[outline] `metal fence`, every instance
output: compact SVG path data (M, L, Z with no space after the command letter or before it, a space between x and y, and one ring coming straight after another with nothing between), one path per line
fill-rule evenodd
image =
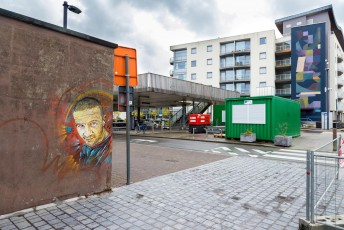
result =
M344 158L342 155L342 149L344 145L343 139L341 136L324 145L314 150L307 150L307 161L306 192L306 219L312 224L320 224L333 227L337 229L344 229L342 226L338 225L343 222L341 218L340 213L344 214L343 200L344 188L343 183L339 177L340 171L344 164ZM331 148L334 151L324 151L322 150Z

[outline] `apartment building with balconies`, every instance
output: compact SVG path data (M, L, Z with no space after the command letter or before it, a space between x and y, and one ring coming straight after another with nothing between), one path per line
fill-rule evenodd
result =
M171 62L173 68L169 75L177 78L240 92L242 96L276 95L300 101L302 117L307 117L319 122L327 111L333 114L331 119L343 121L344 98L344 70L343 51L344 45L343 32L336 22L331 4L323 7L276 20L275 25L283 37L276 38L274 30L265 31L247 34L171 46L170 50L174 53Z
M170 48L173 53L173 57L169 60L173 67L170 72L170 76L176 78L200 83L229 90L237 91L246 96L257 95L257 86L274 86L274 48L275 34L274 30L260 32L196 42L172 46Z

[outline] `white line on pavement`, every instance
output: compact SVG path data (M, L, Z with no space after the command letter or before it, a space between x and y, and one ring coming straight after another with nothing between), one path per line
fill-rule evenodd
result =
M261 154L267 154L271 152L272 151L267 151L267 152L260 150L256 149L252 149L252 150Z
M253 157L259 157L256 155L252 155L248 154L248 156Z
M304 157L305 159L306 155L307 154L294 153L284 152L274 151L269 154L277 154L286 155L295 156Z
M286 149L280 149L280 151L284 151L293 152L305 153L308 151L304 150L300 150Z
M241 148L236 147L234 148L242 152L249 153L250 153L250 152L246 150Z

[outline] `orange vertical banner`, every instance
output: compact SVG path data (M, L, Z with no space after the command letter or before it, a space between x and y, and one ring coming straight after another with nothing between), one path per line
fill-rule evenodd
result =
M129 84L130 88L138 85L137 72L137 66L136 49L132 48L117 46L119 47L114 50L114 85L121 86L126 86L125 63L125 57L128 56L129 58L129 75L130 77Z

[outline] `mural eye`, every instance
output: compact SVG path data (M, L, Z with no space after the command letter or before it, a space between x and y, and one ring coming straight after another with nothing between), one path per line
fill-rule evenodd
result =
M91 121L91 127L97 127L98 126L98 122L97 121L93 121L92 123Z
M77 124L76 127L80 129L83 129L85 126L82 124Z

